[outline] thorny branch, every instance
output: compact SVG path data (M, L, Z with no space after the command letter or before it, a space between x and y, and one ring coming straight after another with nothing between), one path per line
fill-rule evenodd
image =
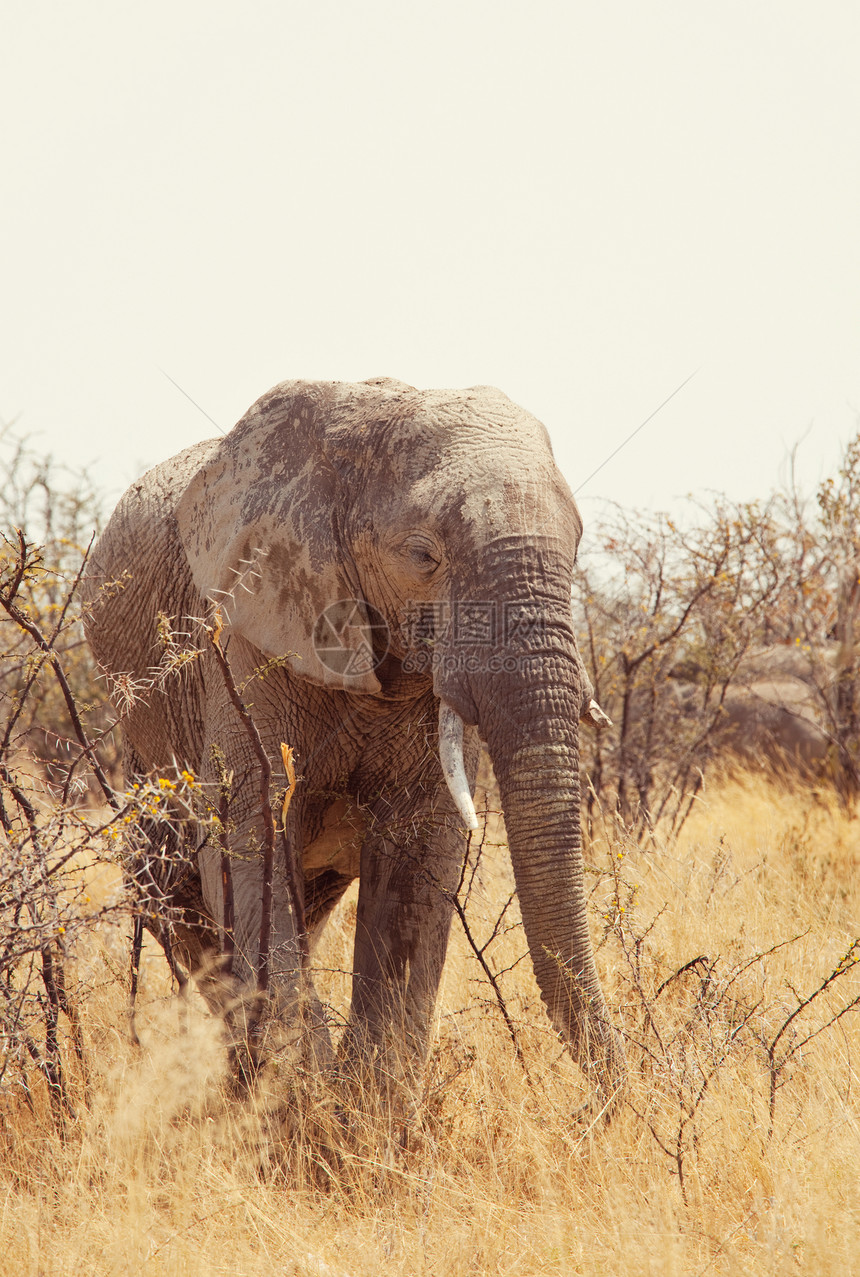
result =
M94 746L88 739L79 714L75 697L60 661L53 646L61 629L69 606L83 574L92 544L92 538L70 589L52 637L47 640L38 627L14 602L26 572L28 562L36 547L28 546L23 532L18 528L18 566L9 589L0 589L0 604L15 623L32 638L38 649L49 662L59 685L78 741L102 790L106 802L116 810L119 806L116 796L94 753ZM9 719L2 747L7 749L15 719L14 713Z
M0 861L0 917L4 939L0 956L0 1025L4 1047L0 1060L0 1086L12 1061L28 1056L45 1079L53 1118L59 1134L64 1138L66 1117L74 1117L64 1068L60 1015L66 1018L86 1097L87 1069L81 1025L73 999L67 994L64 962L67 945L92 924L93 919L115 911L110 905L91 911L82 907L90 903L74 864L81 851L100 836L68 803L71 769L86 763L96 778L116 820L123 809L95 755L82 720L75 694L55 644L66 627L69 610L87 560L88 548L63 597L53 604L56 617L48 633L38 625L19 596L25 584L37 580L43 569L41 553L18 528L14 541L5 540L13 554L0 585L0 608L32 647L23 650L28 671L11 702L0 740L0 824L3 855ZM20 775L20 745L13 762L13 734L45 664L50 667L60 691L76 738L78 753L69 763L60 803L47 809ZM70 847L65 823L72 816L76 835ZM5 797L11 798L18 813L7 805ZM41 1043L34 1029L41 1023Z
M465 899L461 898L471 857L472 845L472 831L467 834L467 847L457 888L450 897L455 912L460 922L467 941L487 980L491 987L512 1043L516 1057L530 1086L531 1080L516 1030L505 1001L497 973L492 968L487 957L487 951L498 935L505 915L514 898L514 892L509 897L497 919L489 937L483 945L479 944L474 935L466 913L466 903L471 892L486 837L486 823L485 819L480 841L475 849L474 862Z
M785 1020L767 1047L767 1057L770 1081L769 1090L769 1123L768 1136L772 1135L773 1130L777 1090L781 1084L780 1078L788 1062L798 1054L807 1043L841 1019L845 1014L860 1007L860 995L845 1003L822 1024L786 1049L781 1057L777 1059L777 1049L794 1022L828 989L838 980L860 965L860 937L856 937L836 966L809 995L798 999L798 1004Z
M271 802L272 768L256 725L237 688L226 653L221 644L223 624L220 612L216 609L210 631L210 643L229 698L240 719L258 766L260 808L264 830L263 867L257 984L258 997L248 1032L251 1040L258 1029L262 1006L261 1000L268 990L270 974L270 958L274 878L276 824ZM295 784L294 773L284 806L283 842L287 880L300 951L302 968L306 968L308 957L308 943L301 878L292 841L289 835L289 803ZM226 955L232 965L233 951L233 898L232 879L224 818L227 812L228 795L222 782L219 812L222 817L222 880L225 890L225 935L229 935ZM285 767L287 763L287 747L283 745ZM228 932L227 911L230 915Z

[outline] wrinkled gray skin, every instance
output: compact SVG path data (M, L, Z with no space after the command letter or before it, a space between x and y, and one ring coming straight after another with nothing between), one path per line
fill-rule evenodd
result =
M466 724L463 752L469 783L474 784L480 734L489 750L500 788L521 908L535 973L553 1024L604 1097L614 1095L624 1078L623 1051L608 1019L589 940L580 837L578 722L592 695L571 628L571 577L582 522L541 424L493 387L424 392L388 379L359 384L288 382L263 395L226 438L199 444L146 474L122 499L93 555L87 589L94 605L87 632L97 660L109 674L145 677L160 660L155 617L162 610L187 632L219 602L231 667L239 685L268 658L288 655L287 663L248 685L244 693L282 788L281 741L296 747L301 778L291 809L292 838L302 861L307 927L313 939L350 881L360 878L350 1022L341 1050L345 1058L387 1061L393 1046L420 1067L426 1048L465 846L463 825L439 767L439 700ZM232 839L237 979L251 984L259 957L262 827L256 762L210 653L134 708L124 724L128 778L185 765L213 784L212 745L219 746L234 777ZM195 971L210 964L219 950L223 915L219 848L206 843L198 853L199 877L170 888L185 917L177 933L181 957ZM331 671L314 650L313 629L324 608L349 597L374 605L391 629L387 655L376 633L376 667L362 659L362 620L344 633L353 667ZM416 602L452 605L459 601L517 605L520 624L494 643L444 624L420 644L404 619ZM273 992L287 1015L299 980L296 925L279 841L273 916ZM99 585L131 572L126 588L98 596ZM204 987L213 1004L220 996L211 976Z

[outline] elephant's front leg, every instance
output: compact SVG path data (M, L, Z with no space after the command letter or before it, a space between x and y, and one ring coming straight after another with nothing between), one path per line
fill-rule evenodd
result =
M252 1060L259 1054L263 1026L268 1038L274 1029L282 1040L302 1042L317 1059L328 1060L330 1048L321 1010L302 963L302 943L293 894L295 877L287 858L291 850L278 826L277 781L272 780L268 806L261 800L263 768L260 752L264 749L276 778L281 738L295 739L277 688L253 677L260 655L239 639L230 643L231 677L253 697L258 739L252 737L213 661L207 669L206 740L201 771L213 794L221 793L218 830L197 853L203 898L220 935L222 1003L239 1061L246 1047ZM300 829L300 806L290 814L294 838Z
M440 791L419 811L392 817L392 809L372 823L362 847L350 1023L339 1053L345 1066L370 1064L378 1085L386 1092L395 1078L411 1083L419 1076L426 1058L437 993L446 953L453 907L466 847L465 837L446 790Z

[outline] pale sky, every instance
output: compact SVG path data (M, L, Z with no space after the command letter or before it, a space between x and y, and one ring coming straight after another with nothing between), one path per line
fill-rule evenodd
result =
M142 469L215 432L169 376L226 431L270 385L292 376L356 380L386 373L420 386L498 385L548 425L559 462L574 490L692 372L697 376L582 490L586 520L593 496L654 508L713 487L740 499L767 494L783 473L788 449L803 436L800 473L810 486L833 468L840 446L860 425L860 11L858 3L561 2L361 0L112 3L36 4L7 0L0 28L3 199L0 203L0 416L119 493Z

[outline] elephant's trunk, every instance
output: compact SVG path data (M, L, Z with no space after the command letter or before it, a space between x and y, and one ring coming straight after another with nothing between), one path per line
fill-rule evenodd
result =
M469 683L480 730L489 749L501 795L522 916L538 985L555 1027L569 1045L571 1052L608 1100L625 1081L623 1045L610 1024L594 961L587 920L581 839L578 722L580 692L576 663L560 644L543 656L541 681L521 673L471 676Z

